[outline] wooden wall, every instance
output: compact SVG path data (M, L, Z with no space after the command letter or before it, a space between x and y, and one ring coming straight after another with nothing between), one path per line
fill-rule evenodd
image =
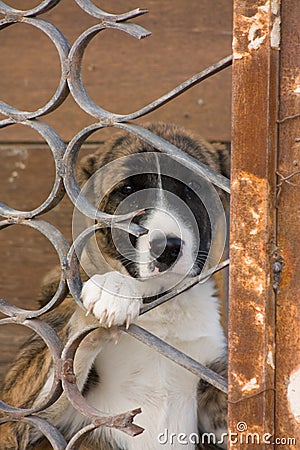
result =
M220 0L212 4L211 0L113 0L100 0L93 2L105 10L118 13L138 7L147 7L151 13L134 20L152 32L152 37L138 41L119 32L107 31L100 33L88 47L84 61L83 79L89 93L96 103L114 112L123 113L134 111L167 92L183 81L206 67L231 53L232 15L231 1ZM55 90L60 76L59 63L54 46L39 30L24 24L16 24L1 30L1 100L20 108L32 110L46 103ZM2 129L0 133L0 200L13 207L26 210L38 205L50 192L54 174L51 153L38 134L26 127L18 125ZM0 232L0 297L26 308L36 307L36 297L41 279L58 260L48 241L37 232L23 226L12 226ZM231 91L230 68L190 90L175 100L139 121L156 120L178 123L205 136L208 140L221 141L230 141L230 107ZM73 0L64 0L51 11L43 15L44 19L49 20L61 30L72 44L80 33L97 22L81 10ZM57 110L42 119L54 127L66 143L83 127L94 122L69 96ZM1 347L0 356L0 377L4 372L24 334L20 327L2 326L0 330ZM41 217L56 225L71 241L71 228L72 206L66 197L54 210ZM81 152L93 151L106 136L103 132L95 135ZM39 2L15 0L10 5L21 8L31 7Z

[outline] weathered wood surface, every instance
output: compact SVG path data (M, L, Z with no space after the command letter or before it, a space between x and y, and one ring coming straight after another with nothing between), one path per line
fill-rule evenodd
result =
M224 0L215 3L212 9L210 0L165 0L161 2L154 0L106 0L95 2L105 10L117 13L140 7L148 8L150 13L134 20L152 32L151 37L139 41L118 31L106 30L95 37L87 49L84 61L83 79L89 93L95 102L114 112L129 113L156 99L204 68L231 53L232 13L232 3ZM1 58L0 79L1 99L17 107L32 110L46 103L57 87L60 75L59 61L54 45L41 31L26 24L15 24L1 31ZM230 68L187 92L174 101L148 116L147 120L160 120L179 123L201 133L209 139L230 140L230 101L231 91ZM51 11L41 16L58 27L72 44L81 33L98 22L82 11L73 0L64 0ZM77 131L94 120L81 110L70 96L59 109L45 118L65 140L70 140ZM40 140L39 136L25 127L15 126L2 130L0 141L33 141ZM23 9L34 2L20 0L9 3Z

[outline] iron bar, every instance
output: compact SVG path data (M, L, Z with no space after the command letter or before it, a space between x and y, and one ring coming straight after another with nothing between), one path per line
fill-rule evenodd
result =
M243 2L236 0L234 4L233 102L231 199L230 268L229 339L229 431L240 436L239 424L242 420L248 433L256 433L262 438L254 447L260 449L267 448L267 444L263 442L262 436L266 433L274 434L274 414L275 308L275 297L272 286L272 269L276 247L275 200L275 181L277 134L278 78L279 53L278 34L279 9L275 7L278 2L260 2L247 0ZM229 448L246 450L249 446L245 439L238 439L230 443Z
M285 0L281 6L281 23L282 37L280 47L280 94L278 167L277 172L283 176L278 179L278 184L283 183L278 187L277 198L277 253L274 263L273 285L277 288L276 311L276 399L275 435L294 439L294 443L289 445L289 449L298 449L300 441L300 391L300 329L299 278L299 251L300 247L299 230L300 179L298 173L300 149L299 137L300 133L300 79L299 75L300 59L299 37L300 3L296 0ZM276 448L283 450L287 446L282 442Z
M210 369L186 355L186 354L180 351L146 330L139 326L132 324L126 332L128 334L139 340L148 346L154 349L163 355L186 369L197 376L215 387L225 393L228 391L227 385L227 381L222 377Z
M165 294L157 299L146 305L142 307L140 314L141 315L158 306L168 301L199 283L204 281L209 278L215 273L223 269L229 265L229 259L227 259L210 269L204 271L199 275L188 280L181 285L178 286L177 289L172 289L172 291Z

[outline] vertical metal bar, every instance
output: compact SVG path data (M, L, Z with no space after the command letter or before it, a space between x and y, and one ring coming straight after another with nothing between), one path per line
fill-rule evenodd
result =
M277 299L276 331L276 433L278 437L297 440L285 445L283 440L277 448L299 448L300 444L300 291L299 287L300 267L300 232L300 126L300 49L299 44L300 10L300 4L298 0L285 0L282 4L282 34L280 68L280 112L278 166L278 253L283 257L282 270Z
M230 270L229 343L229 416L230 448L239 449L257 449L268 448L263 442L264 433L274 434L274 375L275 295L273 291L272 271L274 254L276 249L275 206L278 80L279 50L279 1L260 0L234 0L233 79L232 174Z

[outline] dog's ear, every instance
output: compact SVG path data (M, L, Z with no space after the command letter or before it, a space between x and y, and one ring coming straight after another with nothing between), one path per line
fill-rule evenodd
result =
M81 186L85 184L85 183L102 165L104 161L107 147L109 148L109 141L100 144L100 146L96 151L85 156L80 160L78 165L77 172L77 178Z
M87 155L80 160L77 176L78 176L78 180L81 185L85 183L97 169L96 170L95 164L96 166L97 156L94 154L89 154L91 155Z
M118 134L114 137L108 139L102 142L96 151L85 156L79 161L77 172L77 178L81 186L100 168L104 165L112 160L116 157L123 156L124 148L123 142L124 138L124 132ZM114 152L112 153L111 149L114 149Z

